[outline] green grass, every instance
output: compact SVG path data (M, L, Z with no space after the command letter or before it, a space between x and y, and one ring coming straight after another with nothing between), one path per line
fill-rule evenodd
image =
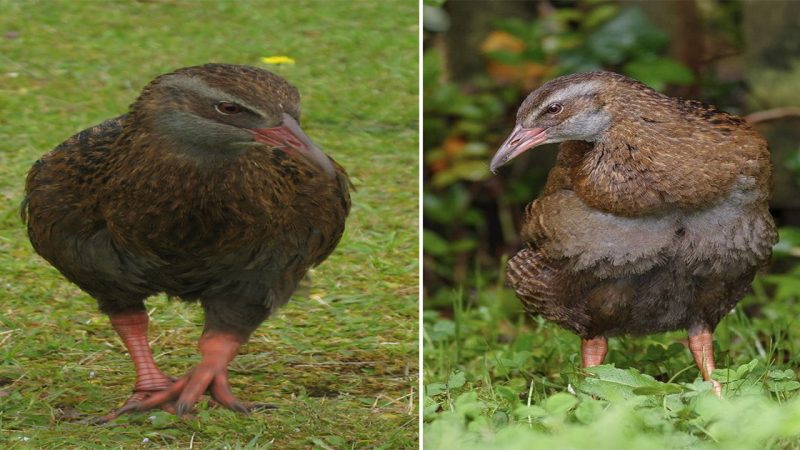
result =
M417 177L418 119L417 6L415 1L183 1L121 2L0 0L0 238L0 448L133 448L393 448L417 447ZM304 130L348 170L357 187L345 236L335 253L313 273L310 292L294 300L259 328L230 368L234 392L241 400L274 403L278 408L245 416L201 404L197 415L184 421L162 412L126 416L104 427L81 424L83 417L100 415L121 404L131 392L134 370L118 338L90 299L33 253L17 214L27 170L35 160L75 132L125 111L143 86L156 75L181 67L214 61L258 65L262 56L292 56L297 64L269 67L301 90ZM159 297L147 302L152 314L151 338L158 363L171 375L180 375L198 361L195 344L202 327L201 308Z
M439 304L448 300L453 307L446 311L426 310L423 342L425 394L423 408L424 426L423 441L427 449L618 448L800 448L800 382L796 379L800 358L798 269L790 280L768 276L755 284L755 294L745 299L715 330L715 352L718 370L712 376L723 383L724 400L712 396L708 382L703 382L688 350L680 342L686 334L678 332L635 338L610 338L606 365L587 370L580 369L579 338L541 318L528 319L511 291L483 286L471 291L437 293Z

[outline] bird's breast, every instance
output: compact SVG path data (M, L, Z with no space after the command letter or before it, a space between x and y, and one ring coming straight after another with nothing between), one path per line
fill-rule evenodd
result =
M702 209L688 210L675 209L666 213L637 217L625 217L598 210L585 203L578 194L570 190L561 190L536 200L529 208L522 234L524 239L550 259L568 261L570 269L577 272L590 271L603 278L608 278L640 274L659 266L677 261L691 268L698 274L706 274L745 271L762 264L768 259L777 237L775 226L764 198L749 178L740 177L728 195L714 204Z
M338 199L340 186L328 180L304 173L305 168L288 165L275 165L267 154L265 158L249 160L214 171L200 171L184 166L139 176L111 193L106 203L105 216L113 238L124 247L169 260L230 254L253 255L271 251L293 252L301 250L316 240L315 235L334 235L343 225L344 217Z

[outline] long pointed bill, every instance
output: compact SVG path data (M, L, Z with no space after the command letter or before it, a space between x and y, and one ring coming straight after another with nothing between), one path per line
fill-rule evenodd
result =
M249 130L253 135L255 140L261 142L265 143L275 148L286 150L289 155L293 156L296 154L302 155L324 171L329 177L333 178L335 174L334 168L330 159L310 139L303 131L295 119L288 114L284 113L282 125L271 128Z
M542 143L547 139L546 132L546 128L525 128L520 125L517 125L492 159L490 165L491 172L496 174L497 169L521 154L525 151Z

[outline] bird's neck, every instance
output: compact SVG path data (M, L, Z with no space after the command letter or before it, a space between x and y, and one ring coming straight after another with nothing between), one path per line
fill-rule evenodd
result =
M728 155L713 153L702 147L703 139L698 142L690 130L675 130L651 128L644 133L638 126L619 126L610 128L602 138L593 143L565 143L561 150L573 154L570 158L570 176L574 190L588 204L597 209L625 216L656 215L676 208L689 210L699 208L725 196L729 191L738 171L736 160Z

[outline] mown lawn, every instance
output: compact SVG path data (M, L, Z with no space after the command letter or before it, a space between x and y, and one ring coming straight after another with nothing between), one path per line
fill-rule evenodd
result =
M711 395L710 384L701 380L688 349L681 344L686 334L678 332L637 338L611 338L606 365L587 370L581 369L578 337L540 318L531 319L522 314L520 304L509 289L483 286L476 289L437 293L439 304L449 298L453 308L445 312L431 310L424 312L424 442L426 450L451 449L585 448L589 449L702 448L717 449L800 448L800 384L796 375L800 361L800 339L797 268L789 274L764 276L756 281L753 292L717 327L715 349L718 370L712 375L723 384L723 400Z
M416 448L418 435L417 292L418 15L416 1L175 1L125 2L0 0L0 359L0 448ZM182 420L163 412L130 415L102 427L81 423L119 405L130 395L135 373L123 347L92 299L62 278L58 272L33 253L18 214L26 171L37 158L77 131L124 112L150 78L173 69L212 61L260 65L285 77L301 90L304 130L349 171L357 189L344 239L334 254L312 274L312 287L260 327L231 366L232 389L241 400L273 403L277 408L243 416L202 403L196 416ZM166 372L179 376L197 362L196 341L203 325L201 308L157 297L148 301L151 317L151 337L157 361ZM295 65L265 66L261 57L290 56Z

